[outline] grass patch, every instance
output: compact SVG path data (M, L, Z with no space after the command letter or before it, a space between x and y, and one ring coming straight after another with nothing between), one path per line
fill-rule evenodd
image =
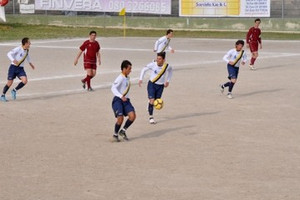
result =
M66 38L87 37L88 33L92 30L96 30L100 37L123 37L123 30L116 28L83 27L72 27L48 25L33 25L13 23L14 24L0 24L0 41L4 41L19 40L24 37L28 37L32 39L47 39ZM175 30L175 37L190 38L217 38L240 39L244 39L247 31L213 31L195 30L191 31L185 30ZM161 36L165 34L165 30L137 29L127 29L126 33L127 37L157 37ZM263 32L262 37L263 39L282 40L300 40L300 33L287 33Z

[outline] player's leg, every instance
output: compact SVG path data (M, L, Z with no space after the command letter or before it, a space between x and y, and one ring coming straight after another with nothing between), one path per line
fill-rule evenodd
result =
M5 98L6 93L13 83L13 80L8 80L6 84L3 89L3 91L1 97L1 101L6 102L7 102L6 96Z
M252 56L250 62L249 68L252 70L255 70L254 64L256 59L258 56L258 42L250 42L250 49Z
M234 69L233 66L232 66L228 64L227 66L228 76L229 81L223 84L220 84L220 89L221 93L223 93L225 88L230 86L231 84L231 79L234 73Z
M147 86L148 96L149 101L148 104L149 121L150 124L154 124L155 122L153 116L154 106L153 106L155 98L155 84L150 81L149 81Z
M136 115L135 110L130 101L130 99L127 99L127 101L123 102L124 113L127 113L124 115L128 116L128 118L125 123L124 127L120 130L119 134L124 140L128 140L128 138L126 134L126 130L129 128L136 118Z
M13 81L16 77L16 72L17 66L11 65L10 66L8 72L7 82L3 89L3 91L1 97L1 101L2 101L6 102L7 100L5 96L6 93L13 83Z
M16 86L18 87L16 87L11 91L12 99L14 100L16 99L16 95L17 91L24 87L27 83L28 82L27 77L28 76L22 76L18 78L22 81Z
M88 87L88 91L93 91L93 88L91 86L91 80L94 76L95 78L96 72L96 65L93 65L93 68L90 70L89 71L88 75L90 78L89 79L90 83L90 87Z
M232 74L230 81L228 92L227 97L230 99L234 98L232 96L232 91L235 84L236 83L239 71L239 68L237 67L235 67Z
M120 141L118 137L118 133L120 129L124 119L123 111L122 100L120 98L116 97L114 97L112 103L112 107L115 117L117 120L115 124L113 138L113 142L118 142Z

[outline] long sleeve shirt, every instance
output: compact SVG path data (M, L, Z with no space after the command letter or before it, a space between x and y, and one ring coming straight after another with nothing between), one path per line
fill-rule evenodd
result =
M164 36L160 38L155 42L154 49L154 51L158 53L163 52L167 50L172 50L171 46L168 44L170 44L170 40L172 39L168 39L167 36Z
M157 62L151 62L142 69L139 80L143 80L143 78L146 72L150 70L151 72L150 77L150 81L151 81L156 84L161 85L165 83L166 82L170 82L170 79L171 81L173 71L171 66L166 63L165 62L163 66L159 66L158 67Z
M28 49L24 50L22 46L18 46L20 47L17 47L8 52L7 55L9 59L11 62L11 64L15 65L17 64L13 63L14 60L18 61L19 64L17 65L20 67L24 67L24 63L25 59L29 64L31 61L30 62L29 51Z
M238 51L236 49L232 49L230 50L224 55L223 60L227 63L229 63L231 61L235 63L235 64L232 66L239 67L241 62L246 62L247 60L247 56L245 51L244 50Z
M115 80L113 84L112 85L111 90L114 95L120 98L122 98L124 95L127 98L129 98L129 95L128 95L130 88L130 79L127 75L127 78L124 74L120 74Z

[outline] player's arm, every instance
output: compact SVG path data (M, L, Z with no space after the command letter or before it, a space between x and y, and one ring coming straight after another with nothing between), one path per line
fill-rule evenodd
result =
M81 50L80 50L77 55L74 61L74 65L76 66L81 55L83 51Z
M231 50L229 51L223 56L223 60L227 63L232 65L234 63L229 60L231 53L232 50Z
M173 70L171 66L169 66L167 70L167 80L164 85L166 87L170 86L169 85L169 81L170 83L173 74Z
M247 61L247 55L244 51L243 57L242 55L242 60L241 64L244 65L245 65L245 64Z
M31 61L30 57L31 56L27 55L26 59L29 64L34 71L35 67Z
M171 46L168 46L168 50L172 53L176 52L175 51Z
M250 37L252 33L252 28L250 28L246 36L246 45L248 49L249 47Z
M139 82L138 83L140 88L142 85L142 81L146 72L149 70L150 70L151 66L150 67L151 64L152 63L149 64L143 68L140 74Z
M18 61L16 60L15 60L14 56L17 52L18 51L18 47L17 47L13 49L7 53L7 55L10 61L16 65L18 65Z
M159 43L159 40L158 39L155 43L154 48L154 50L152 51L157 52L158 47Z
M260 36L259 34L258 40L260 47L261 50L262 48L262 41ZM261 33L262 32L258 33L261 34Z
M122 99L122 95L123 96L117 88L120 86L122 80L119 76L114 82L112 85L111 90L114 95L115 96L116 96Z
M98 60L98 64L101 65L101 55L99 50L96 54L97 60Z

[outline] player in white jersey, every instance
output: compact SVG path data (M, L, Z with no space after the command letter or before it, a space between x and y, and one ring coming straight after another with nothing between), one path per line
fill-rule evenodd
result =
M174 53L175 52L170 45L171 38L173 37L173 30L169 29L168 31L167 29L166 35L158 39L155 43L154 48L154 52L158 53L165 52L167 50L168 50L172 53Z
M27 76L25 71L24 70L24 64L25 60L28 62L32 69L35 69L35 66L31 63L29 55L29 50L31 43L29 39L30 38L23 38L22 41L22 46L17 47L9 51L7 55L11 62L11 64L8 71L8 80L6 85L4 86L2 95L1 96L1 101L2 101L6 102L7 100L5 96L6 93L10 87L12 85L15 78L17 77L22 81L11 91L12 99L14 100L16 99L16 95L17 91L23 87L27 82Z
M228 74L228 78L230 81L220 85L220 89L222 93L224 92L224 88L227 87L229 87L227 96L229 99L233 98L232 95L232 90L237 80L239 71L240 64L244 65L245 64L247 60L247 56L244 50L243 51L244 41L242 40L238 40L235 45L235 48L230 50L224 55L223 59L227 64Z
M112 106L116 119L117 117L117 123L116 121L113 137L113 142L118 142L120 141L118 137L119 134L124 140L128 140L128 138L126 134L126 131L128 128L134 121L136 117L135 110L130 101L128 93L129 93L130 87L130 79L128 75L129 75L131 71L132 65L129 60L124 60L121 65L121 73L115 80L111 88L111 90L114 95L114 97L112 102ZM124 116L128 116L128 118L125 124L121 130L120 129L122 125L124 118Z
M155 99L161 98L164 88L164 87L168 87L172 76L172 72L173 72L172 68L169 64L165 62L165 52L163 52L157 54L157 58L155 62L150 63L142 69L139 80L139 85L141 88L143 78L145 74L148 70L151 70L150 80L149 80L147 88L149 101L148 108L149 116L149 120L150 124L154 124L156 123L153 117L153 104Z

